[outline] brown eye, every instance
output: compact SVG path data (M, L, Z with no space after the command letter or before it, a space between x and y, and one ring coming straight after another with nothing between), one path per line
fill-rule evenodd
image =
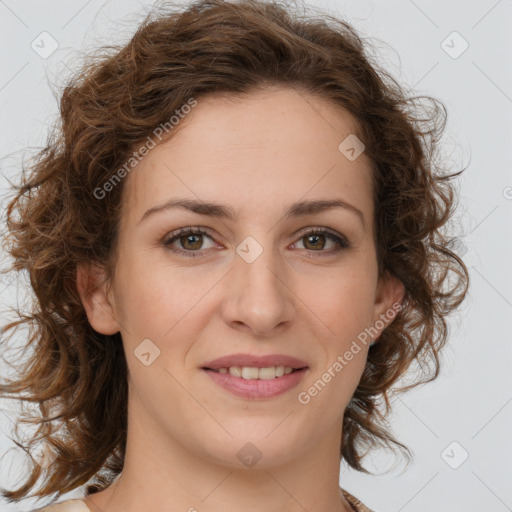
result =
M320 228L304 233L300 240L303 241L304 249L308 250L311 253L320 253L313 256L327 255L339 252L352 247L346 238L330 231L324 228ZM331 243L330 247L327 246Z
M205 231L199 228L192 228L190 227L182 229L177 232L171 234L171 236L164 241L163 245L172 251L184 254L184 255L193 257L200 255L200 251L209 247L202 247L205 242L204 237L211 239L211 236ZM175 242L179 242L179 247L174 247Z
M203 234L192 234L190 235L184 235L179 238L181 245L185 249L189 249L196 250L200 249L203 242L202 239Z
M325 236L321 234L312 234L302 237L307 241L305 245L307 249L322 249L324 248L326 243L325 240Z
M350 243L344 236L328 230L324 228L318 228L304 233L299 240L304 245L304 249L309 253L309 257L326 256L334 254L351 247ZM203 250L214 247L214 243L209 247L204 247L205 237L213 242L212 236L202 229L197 227L186 227L170 234L168 238L162 244L171 251L186 256L194 257L201 256Z

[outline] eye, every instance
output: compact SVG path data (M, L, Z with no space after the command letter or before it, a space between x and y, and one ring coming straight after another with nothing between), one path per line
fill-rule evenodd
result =
M311 254L307 257L316 257L330 255L340 252L351 247L347 239L343 236L324 228L319 227L311 229L303 233L297 243L302 243L304 239L307 246L303 248ZM213 241L212 236L206 231L198 227L186 227L172 233L163 241L163 245L173 252L182 254L188 257L194 257L201 256L204 249L209 249L203 246L205 236ZM331 240L331 247L326 250L323 249L328 245L327 240ZM175 247L174 243L179 243L180 247ZM212 245L210 248L216 246Z
M200 249L205 249L202 247L204 236L211 238L206 231L198 227L188 227L179 230L179 232L171 233L171 237L166 239L164 242L164 246L168 247L172 251L182 253L188 256L194 257L201 254L194 254L194 252L199 252ZM175 248L171 246L177 241L181 244L181 248Z
M340 235L325 228L313 228L315 229L303 233L298 242L305 240L305 249L313 253L321 253L319 254L312 254L308 257L316 257L340 252L340 251L351 248L351 246L347 239L341 235ZM331 248L328 250L322 250L328 245L325 241L331 239Z

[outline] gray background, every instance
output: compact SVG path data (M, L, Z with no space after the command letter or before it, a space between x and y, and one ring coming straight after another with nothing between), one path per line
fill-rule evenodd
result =
M394 399L390 425L399 439L411 448L416 458L408 467L387 452L374 453L368 463L377 476L355 473L342 466L341 485L378 512L420 512L448 510L455 512L502 511L512 510L512 444L510 437L512 422L512 387L510 326L512 317L512 278L510 267L512 252L512 75L511 56L512 0L458 1L395 0L384 2L366 0L310 2L352 22L362 35L376 44L382 64L417 94L435 95L448 107L448 125L445 137L445 158L453 170L468 166L460 182L460 203L454 227L463 240L457 249L466 262L472 278L469 296L460 312L450 320L450 339L442 358L442 375L434 382ZM8 193L8 178L18 182L22 149L42 145L57 113L56 97L69 69L75 69L83 52L98 45L128 39L143 8L151 2L82 0L34 2L30 1L0 0L0 158L0 191L2 210ZM5 433L12 430L12 404L0 401L0 457L7 453L0 461L0 486L14 483L8 472L24 465ZM1 324L5 323L4 309L17 303L16 290L24 291L22 285L6 280L0 284ZM36 503L33 499L13 506L0 500L0 511L25 511ZM39 35L46 30L59 46L50 56L39 53L51 50L50 38ZM82 495L80 488L64 498ZM459 56L466 40L469 47ZM463 39L450 35L456 30ZM30 45L41 48L38 54ZM3 376L8 368L0 368Z

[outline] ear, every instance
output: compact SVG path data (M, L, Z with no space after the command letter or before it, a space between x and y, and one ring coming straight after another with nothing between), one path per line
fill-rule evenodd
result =
M120 326L116 320L115 309L113 306L113 301L109 298L108 289L108 284L105 275L104 267L97 264L86 265L80 263L77 267L76 283L78 292L90 323L94 330L102 334L109 335L114 334L120 331Z
M405 287L401 280L387 272L379 278L376 294L372 322L373 330L378 332L373 338L375 342L378 339L383 330L390 324L401 309L405 295Z

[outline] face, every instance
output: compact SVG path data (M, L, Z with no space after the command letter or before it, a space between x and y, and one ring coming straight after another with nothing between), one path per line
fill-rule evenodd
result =
M270 467L292 461L325 443L333 447L340 443L343 412L356 389L365 365L369 342L361 343L361 333L375 324L402 297L403 287L393 279L378 279L374 234L370 161L364 153L351 160L338 147L357 128L351 115L323 100L291 89L273 89L244 98L200 98L174 137L151 150L125 179L115 272L110 288L99 286L84 302L92 327L105 334L121 331L129 372L129 420L138 424L149 440L180 447L206 460L238 468L243 464L239 451L263 455L258 467ZM273 376L272 371L246 370L242 377L208 369L215 359L236 354L251 356L290 356L301 361L283 365L301 369L268 380L254 376ZM307 208L308 202L337 200L338 206ZM94 278L81 269L78 281L81 291ZM223 205L223 209L190 206L195 202ZM251 367L270 367L272 360L247 363ZM171 201L187 200L190 207L163 205ZM219 366L237 366L237 360L225 362Z

